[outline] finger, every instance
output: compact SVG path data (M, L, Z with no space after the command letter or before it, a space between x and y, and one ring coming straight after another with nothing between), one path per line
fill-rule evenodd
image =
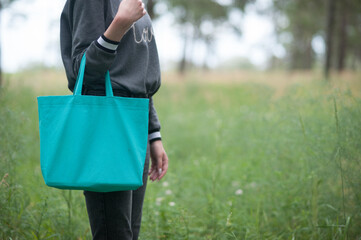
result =
M153 159L152 160L151 165L151 169L150 169L148 174L150 179L150 180L154 181L155 180L154 178L157 167L156 169L156 165Z
M150 173L150 178L152 181L156 180L157 176L157 169L155 166L152 170L151 175Z
M159 180L163 178L167 172L168 168L168 157L165 152L164 156L162 168L162 172L158 178Z
M152 165L148 172L148 175L152 174L150 173L154 171L154 166L152 162Z
M151 172L150 174L150 178L153 182L154 181L158 178L159 174L159 168L157 166L159 165L154 165L154 167Z
M163 160L162 162L163 158L161 157L160 156L157 160L157 174L156 178L160 179L159 178L159 177L162 173L163 171L162 166Z
M150 179L152 180L152 176L154 175L154 167L152 167L148 174Z
M149 179L152 181L154 181L153 177L154 173L152 171L149 175Z
M152 165L148 171L148 175L150 175L151 171L152 173L153 167Z
M168 158L166 154L167 153L164 153L162 161L162 172L159 174L158 179L159 180L161 180L166 173L168 169Z
M159 167L156 179L157 180L159 181L160 179L161 174L162 176L163 171L163 170L164 169L160 168Z
M164 169L158 178L158 180L160 180L166 175L167 171L167 169L165 169L165 171Z
M152 181L155 181L157 178L157 171L154 171L151 175L151 177L150 177Z
M142 0L138 0L138 7L144 8L144 2L143 4Z
M141 5L142 9L142 15L145 15L146 13L146 8L144 3L142 1Z

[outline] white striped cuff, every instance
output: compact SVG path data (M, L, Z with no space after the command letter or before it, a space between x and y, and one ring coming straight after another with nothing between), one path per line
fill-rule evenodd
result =
M112 41L108 39L103 36L102 36L98 38L97 43L101 46L109 50L114 51L117 49L119 43L114 41Z
M149 138L149 141L152 141L154 139L161 139L161 135L160 132L155 132L148 135Z

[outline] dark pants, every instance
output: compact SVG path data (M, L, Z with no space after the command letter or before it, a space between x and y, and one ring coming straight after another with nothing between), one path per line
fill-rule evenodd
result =
M144 197L147 183L149 164L149 143L148 146L143 175L143 186L136 190L104 193L85 191L84 192L89 220L93 237L94 240L134 240L138 239L141 224L142 210Z

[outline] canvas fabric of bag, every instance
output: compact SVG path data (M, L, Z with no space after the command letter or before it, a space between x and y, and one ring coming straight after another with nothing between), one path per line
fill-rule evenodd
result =
M101 192L106 192L137 189L143 184L142 177L147 148L148 135L149 99L145 98L127 98L114 96L108 71L105 76L106 96L98 96L82 95L82 90L86 59L86 54L84 54L81 63L73 95L61 96L41 96L37 98L38 102L40 145L40 157L41 169L44 180L48 186L63 189L74 189Z

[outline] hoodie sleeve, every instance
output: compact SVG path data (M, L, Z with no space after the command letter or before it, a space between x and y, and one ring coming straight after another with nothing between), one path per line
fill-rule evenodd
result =
M152 142L157 140L161 140L160 128L161 128L159 120L154 106L152 97L151 96L149 103L149 109L150 107L149 114L149 141Z
M98 89L104 88L104 80L106 72L111 66L114 61L119 43L108 39L103 35L105 31L110 23L106 21L106 15L108 0L67 0L61 15L60 28L60 41L62 58L68 80L68 88L73 91L80 65L81 59L86 50L87 58L84 80L85 85ZM160 125L156 111L154 107L152 98L150 98L149 107L149 140L153 141L161 139L160 130Z
M110 67L114 60L116 55L116 49L119 43L106 39L103 35L107 27L106 25L105 18L106 1L68 0L65 6L61 18L61 45L64 65L68 78L68 86L70 90L73 90L82 57L85 51L87 52L87 60L85 72L85 84L90 83L95 86L103 83L105 74Z

